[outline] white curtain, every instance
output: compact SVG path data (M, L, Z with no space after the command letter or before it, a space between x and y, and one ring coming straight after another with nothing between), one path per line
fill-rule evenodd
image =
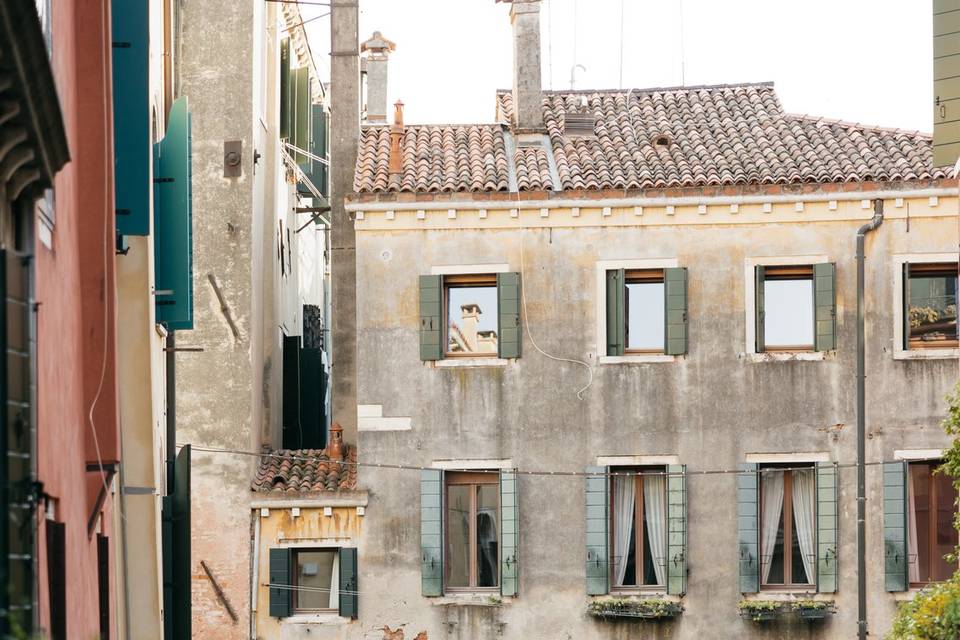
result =
M339 553L334 553L333 558L330 585L329 599L328 608L334 610L339 609Z
M772 557L779 527L784 495L784 479L782 471L764 471L761 476L762 501L761 528L761 552L762 582L765 583L768 579L772 564Z
M908 508L908 559L907 557L908 565L909 582L914 583L920 582L920 570L918 544L916 503L915 490L915 484L911 474L907 481L909 501Z
M646 514L648 539L653 558L653 562L658 585L666 585L666 551L665 547L666 535L665 477L660 475L652 475L643 477L644 495L644 505Z
M622 587L626 572L634 522L635 488L635 478L631 476L614 476L614 507L615 511L614 550L614 568L615 585Z
M816 553L815 546L815 477L813 468L793 471L793 509L795 528L808 583L814 583L814 574ZM794 582L798 582L795 576Z

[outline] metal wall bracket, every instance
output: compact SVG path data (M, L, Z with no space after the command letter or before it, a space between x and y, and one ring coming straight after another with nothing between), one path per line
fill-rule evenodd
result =
M224 168L223 177L240 177L242 174L242 141L238 140L224 141Z

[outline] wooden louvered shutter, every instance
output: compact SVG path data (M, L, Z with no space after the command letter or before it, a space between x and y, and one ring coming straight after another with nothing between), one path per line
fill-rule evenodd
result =
M960 0L934 0L933 5L933 77L934 99L933 142L933 167L953 166L960 157L960 101L960 54Z
M884 463L883 468L884 547L885 551L885 589L890 592L905 591L908 587L908 559L907 463L903 461Z
M50 640L67 640L66 564L65 549L65 523L47 520L45 528L46 540L48 594L50 617Z
M521 282L519 273L498 273L497 278L498 322L498 354L500 358L519 358L521 354L520 293Z
M269 553L269 616L279 618L291 615L292 609L291 569L292 561L292 554L290 548L270 548Z
M835 265L831 263L813 264L815 312L815 351L828 351L836 349L836 304Z
M519 549L519 517L517 487L517 477L515 472L505 470L500 472L500 494L501 528L500 556L501 566L501 596L517 596L519 589L518 553Z
M435 361L443 358L444 348L442 343L443 325L443 294L442 275L427 275L419 277L420 333L420 360L425 361Z
M687 490L685 471L685 465L668 465L667 470L667 512L668 520L667 543L667 594L683 595L686 591L687 573Z
M297 149L308 151L310 146L310 140L312 125L311 94L311 81L309 67L303 67L292 70L291 76L293 103L293 121L291 129L291 142ZM299 165L305 165L310 162L310 158L302 153L294 151L293 155L295 162Z
M756 265L755 271L755 352L762 353L765 349L765 324L764 297L765 267L762 265Z
M302 431L302 440L298 448L307 449L323 449L326 445L326 421L324 411L324 391L322 353L320 348L302 347L299 352L299 418Z
M280 138L284 139L290 137L291 133L291 123L292 119L291 115L292 107L291 95L290 42L290 38L283 38L280 42L280 69L279 73L280 93Z
M626 334L625 303L625 269L620 269L606 271L606 330L607 356L622 356L625 350Z
M339 615L342 617L356 619L358 615L358 579L357 548L340 548L339 553L339 594Z
M586 587L588 595L598 595L607 594L609 587L609 540L608 536L609 516L608 467L595 466L586 468L587 475L585 485L586 513Z
M741 472L737 477L737 507L739 538L739 563L740 589L741 593L755 593L759 591L760 573L759 529L759 483L758 468L755 463L742 463L737 466Z
M670 355L682 355L687 353L688 347L687 268L665 268L664 273L665 307L665 354Z
M833 593L837 592L838 574L838 480L837 466L833 463L828 462L816 464L817 530L817 591L823 593Z
M443 595L443 478L443 470L426 469L421 471L421 591L423 596L439 596Z
M903 337L902 346L904 350L910 349L910 335L911 331L910 318L910 263L904 263L902 277L903 277L902 288L903 301L902 308L902 317Z

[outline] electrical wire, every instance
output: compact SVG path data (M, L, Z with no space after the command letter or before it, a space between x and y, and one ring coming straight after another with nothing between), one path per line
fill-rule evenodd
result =
M301 22L297 24L285 27L285 31L292 31L292 30L319 19L330 15L331 12L327 12L319 15L308 19Z

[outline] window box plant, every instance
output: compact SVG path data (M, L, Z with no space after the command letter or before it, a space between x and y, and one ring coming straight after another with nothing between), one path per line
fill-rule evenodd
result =
M832 602L813 600L801 600L796 602L792 603L792 608L798 615L801 620L806 621L811 621L822 620L833 613Z
M605 619L641 619L650 620L671 619L677 617L684 610L679 602L658 598L633 599L627 598L606 598L592 601L588 606L588 613L592 616Z
M765 622L777 619L782 609L782 603L777 601L763 600L741 600L738 604L738 610L742 618L755 622Z

